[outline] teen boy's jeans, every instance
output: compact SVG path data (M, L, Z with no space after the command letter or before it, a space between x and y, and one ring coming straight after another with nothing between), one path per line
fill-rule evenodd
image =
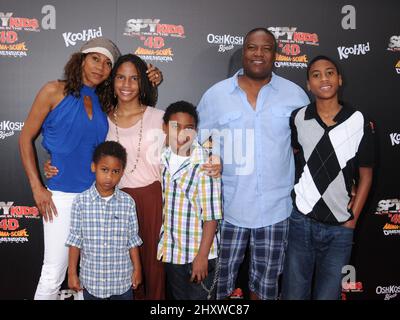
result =
M340 299L342 274L342 267L349 263L352 248L353 238L353 229L340 226L324 224L307 217L294 208L290 218L288 245L283 273L282 286L282 299L291 300L304 300L308 299L323 300L335 300Z

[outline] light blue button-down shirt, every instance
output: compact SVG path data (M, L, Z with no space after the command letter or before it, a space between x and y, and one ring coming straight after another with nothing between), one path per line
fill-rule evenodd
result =
M309 100L303 89L294 83L273 73L271 81L260 89L255 111L248 101L246 94L238 85L238 75L243 74L243 70L239 70L234 76L216 84L206 91L198 105L199 119L199 138L203 141L211 134L213 138L213 153L221 155L223 163L223 171L222 175L224 204L224 219L234 225L247 228L258 228L268 226L279 222L289 217L292 209L292 201L290 195L294 181L294 160L290 140L289 118L292 111L298 108L309 104Z

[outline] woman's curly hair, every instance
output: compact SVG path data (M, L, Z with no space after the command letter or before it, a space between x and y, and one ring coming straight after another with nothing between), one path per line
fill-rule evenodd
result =
M80 91L83 85L82 72L82 64L87 54L76 52L71 57L64 67L64 76L61 81L65 82L64 94L70 94L76 97L80 97ZM99 84L96 88L96 94L98 95L100 103L104 111L110 106L112 94L110 76L106 80Z

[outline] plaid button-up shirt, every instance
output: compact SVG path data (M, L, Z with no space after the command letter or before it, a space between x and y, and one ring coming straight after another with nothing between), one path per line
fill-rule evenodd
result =
M221 180L209 177L201 169L201 165L207 161L209 153L196 142L193 143L194 148L190 157L182 163L178 170L172 176L169 169L169 163L171 152L170 148L165 149L162 155L162 176L163 198L163 224L161 228L159 241L157 258L165 262L177 264L182 264L191 263L197 254L201 243L203 221L216 220L222 219ZM209 259L217 258L217 254L219 235L216 231L213 243L210 249Z
M76 247L81 249L80 272L81 285L88 290L90 294L100 298L106 298L112 295L119 295L126 292L130 287L133 268L129 252L130 248L141 245L142 241L138 235L138 225L134 200L127 194L116 188L112 198L108 201L102 198L93 183L91 188L80 194L75 198L72 208L70 233L66 241L66 245Z

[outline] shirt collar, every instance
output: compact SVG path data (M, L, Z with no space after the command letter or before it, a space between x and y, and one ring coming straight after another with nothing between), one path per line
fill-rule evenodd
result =
M241 75L243 75L243 68L240 68L231 78L231 84L230 93L233 93L235 90L240 88L238 82L238 77ZM264 87L269 86L273 89L278 91L277 76L273 71L272 74L270 82L265 85L264 86Z
M316 105L315 102L313 102L309 104L305 111L305 115L304 116L305 120L307 120L316 119L317 117Z
M96 88L97 87L90 87L86 85L82 85L81 89L80 90L81 94L84 95L88 95L92 96L96 94L95 92Z
M98 191L95 185L95 181L90 188L89 190L89 194L93 201L99 200L105 198L101 196ZM115 197L116 197L117 200L120 200L121 194L121 192L118 187L115 187L114 194L113 192L112 198Z
M347 119L351 113L349 115L349 110L346 106L346 104L340 101L341 102L339 102L342 106L341 110L338 113L333 119L336 123L340 123ZM306 109L305 114L304 116L305 120L316 119L318 118L318 114L316 108L316 102L311 102Z
M189 158L189 161L192 165L201 164L205 163L207 159L204 150L198 142L197 139L194 139L192 146L193 149L191 154ZM163 165L169 167L169 161L172 151L170 147L165 147L162 153L161 160L161 161ZM186 163L187 159L185 162Z

